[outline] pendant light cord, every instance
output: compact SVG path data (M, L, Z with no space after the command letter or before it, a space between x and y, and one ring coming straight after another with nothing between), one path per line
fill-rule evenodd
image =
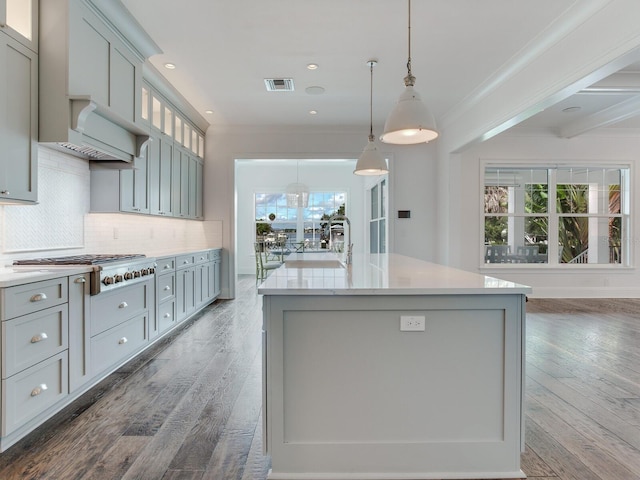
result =
M372 61L369 62L370 70L370 128L369 141L374 141L373 130L373 114L372 110L373 94L373 68L375 63Z
M411 67L411 0L408 0L408 56L407 67L408 73L406 77L404 78L405 86L413 86L415 83L415 78L412 74Z

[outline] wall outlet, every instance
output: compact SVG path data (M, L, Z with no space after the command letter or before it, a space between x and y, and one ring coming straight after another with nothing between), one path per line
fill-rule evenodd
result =
M400 331L425 331L425 316L400 316Z

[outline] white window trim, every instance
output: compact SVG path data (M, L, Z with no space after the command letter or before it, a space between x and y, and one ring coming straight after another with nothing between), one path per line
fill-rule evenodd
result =
M570 273L596 271L619 271L635 271L633 242L635 226L634 217L636 175L633 163L627 161L594 159L568 159L549 161L542 161L538 159L480 159L478 216L479 220L478 251L479 271L483 272L500 271L507 271L516 273L539 270ZM627 245L623 264L606 264L516 263L512 264L506 263L484 263L485 254L483 242L484 236L484 206L485 172L488 167L493 168L520 168L553 169L575 167L595 167L627 169L629 172L625 203L629 206L628 221L628 234L626 238ZM552 220L557 224L558 215L552 215L549 211L549 228L558 229L558 224L552 226ZM555 182L553 187L555 191Z

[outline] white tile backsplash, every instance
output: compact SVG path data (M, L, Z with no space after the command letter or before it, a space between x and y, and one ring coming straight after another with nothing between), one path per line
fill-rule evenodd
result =
M90 173L88 161L40 146L39 150L38 205L10 205L0 206L0 261L2 265L10 263L13 259L88 253L142 253L152 257L187 250L220 247L222 243L222 223L218 221L196 221L129 214L112 214L90 213Z

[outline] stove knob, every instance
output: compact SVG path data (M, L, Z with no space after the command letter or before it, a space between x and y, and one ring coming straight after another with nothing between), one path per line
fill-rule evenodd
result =
M134 278L139 278L141 275L139 270L137 270L132 272Z
M140 274L141 272L141 276L145 276L149 274L149 270L145 268L143 269L141 269Z
M124 279L126 280L130 280L134 278L134 273L132 272L126 272L124 275Z
M152 267L150 268L149 269L149 274L153 274L155 273L155 269L156 268Z
M114 282L117 283L122 282L123 280L123 276L120 274L116 274L114 277Z
M114 278L112 277L105 277L102 282L104 283L102 284L109 285L114 284Z

